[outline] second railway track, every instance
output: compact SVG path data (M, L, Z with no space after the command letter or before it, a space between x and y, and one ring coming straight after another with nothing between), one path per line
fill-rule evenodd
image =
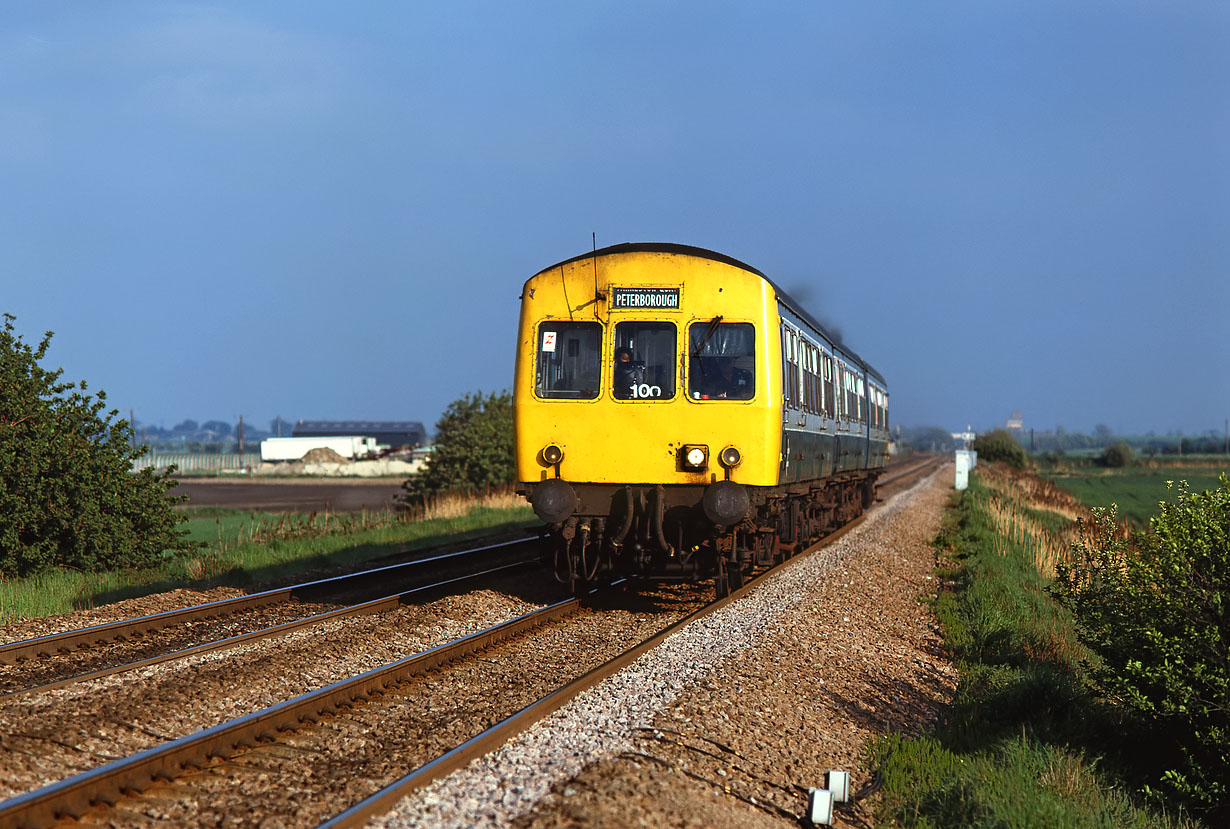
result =
M58 687L82 679L93 678L267 636L277 635L340 615L375 612L392 607L398 596L392 589L405 593L483 575L501 567L533 562L535 539L519 539L448 553L183 608L7 643L0 645L0 697L48 686Z
M0 805L0 823L41 827L66 816L85 817L91 808L114 803L116 812L90 814L91 821L139 822L163 811L177 823L196 813L204 823L234 820L253 811L305 826L331 817L332 804L354 802L399 776L394 770L424 765L519 710L703 603L694 591L666 589L660 594L635 598L645 609L581 609L575 599L564 601L269 707L140 751ZM295 781L312 780L313 796L308 804L295 797ZM247 782L253 774L273 781L256 793ZM96 721L83 724L92 733L105 729L106 711ZM124 791L148 790L152 798L123 798ZM129 708L126 719L137 719L138 710ZM150 785L173 777L171 786Z

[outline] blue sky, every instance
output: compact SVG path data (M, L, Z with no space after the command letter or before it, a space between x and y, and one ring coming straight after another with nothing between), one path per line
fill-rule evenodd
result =
M29 341L55 330L49 361L147 423L354 417L435 421L449 401L468 391L510 388L520 285L538 269L601 244L664 240L712 248L762 269L835 327L889 380L894 422L952 428L993 426L1018 409L1030 427L1088 431L1101 422L1121 432L1221 429L1230 412L1230 47L1230 7L1219 1L714 3L93 3L5 2L0 19L0 303Z

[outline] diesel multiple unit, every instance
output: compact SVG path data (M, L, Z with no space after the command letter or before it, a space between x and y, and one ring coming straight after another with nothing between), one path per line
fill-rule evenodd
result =
M715 579L719 596L740 585L751 566L771 564L860 514L874 500L875 483L888 455L888 391L883 378L757 269L712 251L674 244L623 244L594 251L551 266L529 279L523 289L514 391L518 480L538 516L551 527L552 556L557 576L575 588L627 572L657 578Z

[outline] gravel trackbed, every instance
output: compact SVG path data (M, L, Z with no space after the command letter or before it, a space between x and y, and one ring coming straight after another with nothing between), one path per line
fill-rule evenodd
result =
M956 673L942 651L936 624L923 600L936 594L934 541L948 496L948 466L874 511L864 524L822 552L799 559L742 600L683 629L630 667L584 694L501 749L409 797L373 826L468 826L796 826L807 807L807 787L822 786L827 769L849 770L854 791L871 779L864 749L867 738L891 729L914 734L932 729L955 687ZM839 816L836 825L867 826L870 816L856 807Z

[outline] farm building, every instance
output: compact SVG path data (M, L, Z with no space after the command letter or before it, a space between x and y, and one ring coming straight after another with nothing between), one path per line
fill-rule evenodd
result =
M413 421L317 420L299 420L292 429L292 437L314 437L361 436L374 438L377 443L394 448L420 446L426 443L426 432L422 423Z

